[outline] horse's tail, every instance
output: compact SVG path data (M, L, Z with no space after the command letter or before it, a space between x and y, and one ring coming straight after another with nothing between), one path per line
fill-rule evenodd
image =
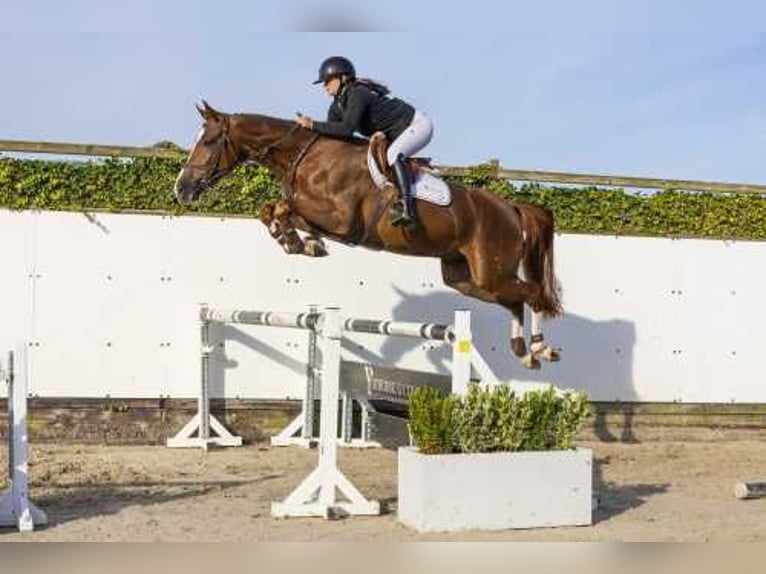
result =
M560 314L563 310L558 294L557 285L554 269L554 221L552 212L546 208L532 204L517 203L513 205L519 212L525 237L523 258L522 262L526 280L541 286L540 309L546 317L553 317Z

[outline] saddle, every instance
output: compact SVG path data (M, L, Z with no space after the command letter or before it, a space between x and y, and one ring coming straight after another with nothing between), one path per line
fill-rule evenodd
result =
M390 186L397 187L391 182L394 178L393 169L387 162L387 153L390 143L383 132L377 132L369 139L368 158L368 167L373 180L379 188ZM432 165L431 158L415 157L407 158L407 165L412 183L417 180L421 171L425 171L437 176L437 171Z

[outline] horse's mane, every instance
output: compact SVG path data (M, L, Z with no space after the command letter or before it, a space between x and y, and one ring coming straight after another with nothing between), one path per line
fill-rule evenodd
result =
M248 121L266 121L284 128L289 128L295 125L295 121L294 120L275 117L262 114L248 113L235 113L229 115L244 119ZM359 147L367 147L369 144L369 140L365 138L354 136L351 138L339 138L330 136L320 135L321 138L331 139L343 141Z
M248 113L232 113L230 116L244 119L248 121L268 121L268 122L281 125L283 127L288 127L292 124L294 124L294 121L282 118L275 117L262 114Z

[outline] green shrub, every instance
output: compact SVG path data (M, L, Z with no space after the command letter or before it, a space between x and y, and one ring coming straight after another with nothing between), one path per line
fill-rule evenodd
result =
M421 387L414 390L409 397L409 405L410 421L409 426L411 435L415 443L422 452L428 454L440 454L455 452L455 429L454 412L459 400L457 396L451 395L446 396L437 389L429 387Z
M190 206L179 206L172 194L173 184L184 160L149 158L94 160L76 162L16 159L0 156L0 208L72 211L104 210L113 211L149 211L175 214L196 213L255 216L263 204L280 197L280 185L264 168L242 167L223 179L198 202ZM648 194L627 193L621 189L555 187L531 183L520 186L495 178L497 165L489 163L471 167L463 179L451 178L454 182L469 186L483 187L505 199L544 205L553 211L558 231L595 234L723 238L766 240L766 198L756 194L735 194L685 193L671 190Z
M553 388L517 395L506 386L484 387L472 383L464 397L444 396L439 390L427 387L416 389L410 396L410 430L414 445L427 454L458 452L469 453L507 451L558 450L572 448L575 435L582 427L590 412L585 393L568 391L559 397Z

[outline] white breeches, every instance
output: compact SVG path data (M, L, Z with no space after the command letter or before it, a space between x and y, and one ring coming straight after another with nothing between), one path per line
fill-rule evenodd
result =
M389 165L393 164L398 156L402 154L406 157L411 157L426 146L431 140L433 133L433 125L431 120L424 114L416 110L412 122L390 145L387 152L387 160Z

